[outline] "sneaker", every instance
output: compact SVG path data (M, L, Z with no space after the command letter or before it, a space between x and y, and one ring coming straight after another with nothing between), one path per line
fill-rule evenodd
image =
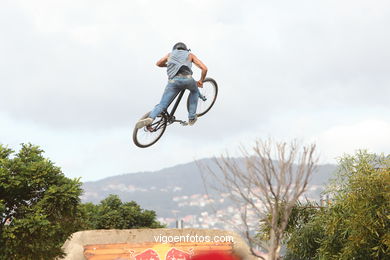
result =
M196 118L190 119L189 120L188 125L190 125L190 126L194 125L197 120L197 116L194 117Z
M139 120L136 124L136 128L139 129L145 126L147 126L151 124L154 120L151 118L147 118Z

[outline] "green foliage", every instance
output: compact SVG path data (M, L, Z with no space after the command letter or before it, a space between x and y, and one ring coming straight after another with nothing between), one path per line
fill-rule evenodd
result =
M21 150L17 154L12 150L0 144L0 259L53 259L64 254L61 248L66 239L73 233L80 230L93 229L106 229L155 228L164 227L156 219L155 211L144 210L134 202L122 203L118 196L111 195L105 199L98 205L90 203L80 204L81 186L79 179L69 179L65 177L60 168L56 166L49 160L43 157L43 152L39 147L29 144L22 144Z
M132 201L123 203L117 195L110 195L99 203L101 204L95 205L89 202L80 206L84 221L82 226L86 229L126 229L149 228L158 228L165 227L156 220L156 214L154 211L142 209L136 202Z
M338 174L328 189L328 194L333 197L332 202L326 209L318 211L304 226L296 225L292 230L288 245L288 256L301 256L297 258L292 257L287 259L385 259L390 255L390 169L390 158L367 153L366 151L359 151L356 155L341 157Z
M287 253L283 259L290 260L304 260L317 259L317 252L320 246L320 243L324 236L324 231L317 217L313 215L313 218L305 224L295 230L290 236L288 240L287 245L288 250Z
M301 203L303 202L298 201L291 211L291 213L288 224L286 228L286 237L288 238L291 233L297 228L301 228L303 227L317 214L320 209L321 211L321 206L316 203L317 202L306 201L306 203Z
M60 168L56 166L49 160L43 157L43 152L39 147L28 144L22 144L20 151L15 154L13 150L0 145L0 259L51 259L62 254L61 247L69 235L78 229L75 219L77 218L77 209L80 202L79 197L82 193L80 179L69 179L64 176Z
M383 259L385 255L390 256L390 242L389 238L390 226L390 169L389 158L374 155L363 152L359 152L355 157L346 157L341 161L342 179L338 181L342 184L341 188L334 193L335 203L331 206L325 220L326 225L325 234L327 239L323 239L320 251L320 255L335 257L342 259Z
M319 246L318 241L322 236L322 230L314 225L311 224L314 218L322 208L317 203L308 201L305 203L298 201L292 209L284 235L283 242L288 245L289 249L288 253L284 257L283 259L292 260L302 260L311 259L310 256L314 255ZM261 221L260 230L257 237L260 241L269 240L270 227L267 223L267 221ZM269 214L267 218L272 218Z
M291 211L285 231L283 238L284 242L288 240L291 233L305 225L316 213L319 208L318 203L308 201L304 204L298 200ZM268 214L266 219L260 221L260 225L259 232L257 235L258 241L264 241L269 240L270 236L270 232L271 228L269 223L271 222L272 215ZM279 207L282 208L284 207L284 203L280 203ZM281 217L279 217L279 225Z

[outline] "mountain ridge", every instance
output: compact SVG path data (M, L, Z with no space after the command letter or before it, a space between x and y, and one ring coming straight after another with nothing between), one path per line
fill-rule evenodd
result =
M135 201L143 208L156 211L157 215L166 223L173 219L193 216L188 219L195 219L202 214L210 214L215 207L223 209L232 206L225 202L219 205L211 207L204 185L202 177L202 172L197 165L207 165L218 172L218 168L212 158L204 158L194 162L190 162L167 167L157 171L148 171L132 173L127 173L109 177L96 181L92 181L83 183L83 188L85 192L82 197L82 202L89 202L98 203L110 194L115 194L119 196L122 201ZM337 166L330 164L319 165L315 174L314 172L310 181L307 194L313 199L318 200L319 194L323 189L335 170ZM243 165L243 158L235 158Z

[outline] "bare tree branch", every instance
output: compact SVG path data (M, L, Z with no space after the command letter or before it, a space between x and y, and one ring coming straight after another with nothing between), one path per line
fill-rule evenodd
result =
M301 146L296 140L288 144L284 142L276 142L269 140L257 140L250 151L241 146L240 151L244 159L240 161L227 154L213 160L218 169L214 171L211 167L199 164L206 191L210 188L224 194L228 193L230 199L240 211L240 216L242 223L241 232L248 242L253 255L263 259L254 249L256 245L268 251L269 259L275 260L280 258L279 253L283 237L293 206L306 190L310 176L315 171L317 160L315 153L316 145ZM264 243L258 239L257 234L260 222L264 223L269 226L269 240Z

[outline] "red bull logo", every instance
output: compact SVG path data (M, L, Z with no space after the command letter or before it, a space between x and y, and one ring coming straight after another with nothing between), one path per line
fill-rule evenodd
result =
M230 254L233 249L233 244L229 242L230 243L174 243L166 244L156 243L112 244L88 245L84 246L84 255L86 259L91 260L147 260L188 260L195 259L199 255L205 256L206 252L216 251L221 253Z

